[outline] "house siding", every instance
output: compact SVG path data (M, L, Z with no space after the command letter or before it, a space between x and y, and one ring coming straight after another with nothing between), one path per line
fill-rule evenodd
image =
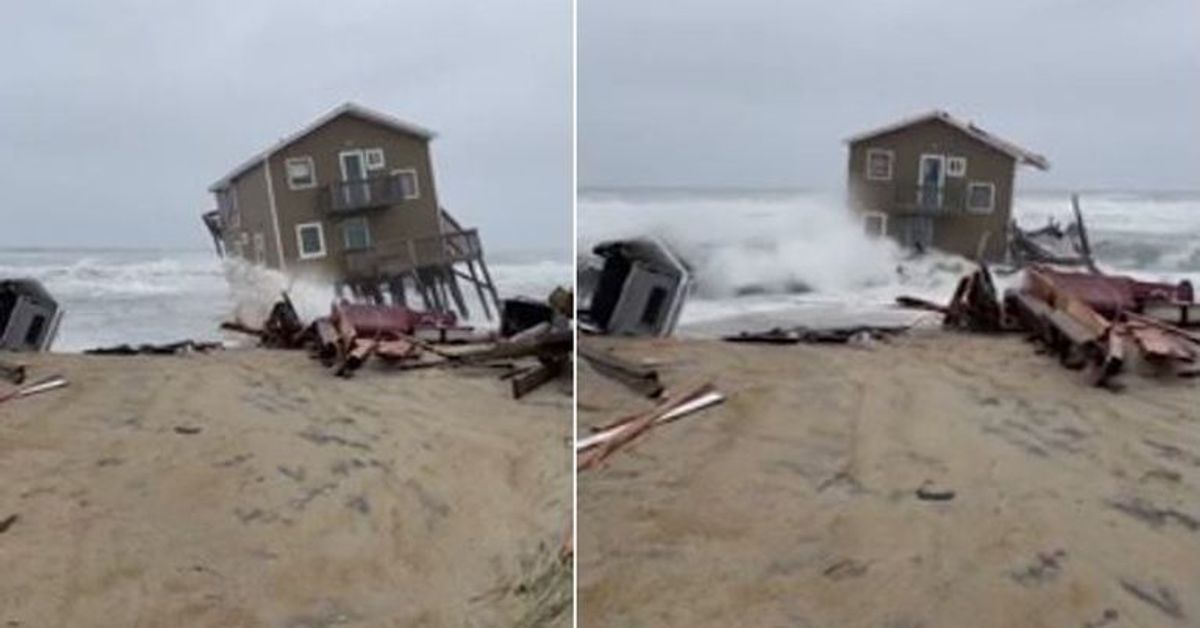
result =
M266 264L278 269L278 256L274 244L274 227L270 213L264 165L258 164L229 183L237 199L237 206L240 213L240 224L237 228L227 229L225 235L225 246L227 251L236 251L235 244L244 237L245 245L245 256L247 260L254 261L254 234L262 234L266 242Z
M947 193L964 194L968 182L987 182L995 185L994 208L990 214L977 214L961 211L935 216L933 244L936 248L974 258L986 233L987 245L983 252L985 259L991 261L1003 259L1006 253L1007 233L1011 218L1012 194L1016 163L1014 158L944 122L931 120L851 143L848 162L848 190L851 207L860 212L879 212L888 215L888 234L895 237L902 213L896 204L897 187L912 188L918 184L919 162L921 154L936 154L965 157L968 163L964 177L946 177ZM873 147L893 151L893 175L890 181L875 181L866 179L866 152Z
M396 241L440 234L441 229L438 199L428 139L391 128L348 113L336 118L270 155L265 162L240 175L230 184L237 189L243 221L242 229L229 230L226 236L227 246L243 233L261 229L266 241L268 267L279 268L281 254L290 274L334 282L348 276L341 223L347 219L361 217L367 219L372 245L377 248ZM383 149L385 168L369 172L370 176L384 175L400 168L416 171L419 198L386 207L332 214L327 209L328 185L342 180L339 153L347 149ZM321 223L325 244L325 254L322 258L300 259L296 228L300 223ZM295 191L289 187L285 166L287 159L310 156L314 163L316 186ZM266 182L267 171L271 177L282 252L277 247ZM246 256L253 260L253 234Z

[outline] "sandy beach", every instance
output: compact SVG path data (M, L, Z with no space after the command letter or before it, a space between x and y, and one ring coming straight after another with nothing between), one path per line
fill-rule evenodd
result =
M571 505L571 400L552 384L516 402L496 374L429 370L392 374L367 366L352 380L337 379L298 351L230 350L205 356L115 357L68 355L20 356L34 378L61 372L70 387L0 404L0 521L15 516L0 534L0 622L9 627L73 626L570 626L571 573L557 559Z
M1127 374L1122 392L1095 389L1017 336L990 337L923 331L868 348L845 346L746 346L711 340L592 340L629 360L657 363L668 387L709 379L729 398L724 404L657 428L579 478L579 614L581 626L1006 627L1199 626L1200 610L1200 383ZM580 431L650 404L581 365L579 380Z

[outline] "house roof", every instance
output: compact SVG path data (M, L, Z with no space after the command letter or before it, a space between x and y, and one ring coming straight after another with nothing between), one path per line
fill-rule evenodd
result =
M955 128L977 140L1013 157L1019 163L1031 165L1042 170L1049 170L1049 162L1044 156L1022 148L989 133L971 122L958 119L943 110L935 110L903 119L894 123L855 135L844 140L849 144L856 143L910 126L933 120L938 120Z
M430 140L437 136L433 131L352 102L347 102L328 112L297 131L284 137L271 146L242 163L210 186L208 191L216 191L225 187L236 178L264 161L273 154L338 118L344 115L352 115L397 131Z

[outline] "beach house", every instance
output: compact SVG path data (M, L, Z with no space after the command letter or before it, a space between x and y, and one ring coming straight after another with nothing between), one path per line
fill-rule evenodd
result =
M1042 170L1050 168L1046 158L1000 138L967 121L960 120L943 111L937 110L889 124L848 138L848 201L869 234L892 237L903 245L920 250L931 248L987 261L1003 260L1007 247L1007 236L1011 218L1016 166L1029 165Z
M219 252L294 275L328 281L359 296L380 301L386 293L397 303L405 303L410 289L432 310L466 310L458 283L460 277L474 284L487 315L487 297L496 300L477 231L464 228L440 206L430 152L433 131L354 103L345 103L246 160L211 185L217 207L203 215Z

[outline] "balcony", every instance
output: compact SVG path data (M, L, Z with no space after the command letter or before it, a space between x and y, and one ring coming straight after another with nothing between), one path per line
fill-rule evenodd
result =
M482 249L477 229L466 229L428 236L407 239L376 242L370 248L345 252L346 265L351 275L360 276L399 275L420 268L438 266L447 266L460 262L482 259Z
M960 185L928 186L916 185L899 185L894 187L894 196L893 201L896 208L900 213L927 215L944 215L964 212L966 207L966 191L964 186Z
M343 213L385 207L400 204L409 199L403 176L397 175L383 175L355 181L338 181L325 187L322 195L325 208L328 212Z

